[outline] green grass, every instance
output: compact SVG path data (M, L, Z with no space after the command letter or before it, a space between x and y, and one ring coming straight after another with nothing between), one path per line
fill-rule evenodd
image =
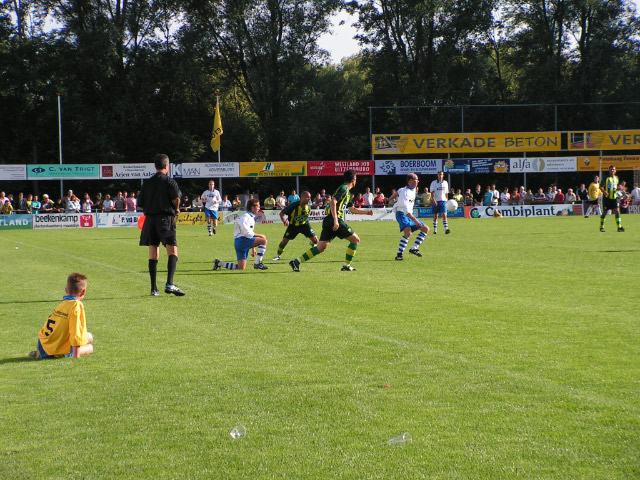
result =
M137 246L138 229L97 229L77 231L1 231L3 286L0 314L3 336L0 346L0 478L427 478L458 479L639 478L640 472L640 330L637 276L640 266L640 216L625 216L626 234L617 234L612 217L607 217L607 233L599 233L597 218L452 220L452 235L430 235L422 248L422 260L408 254L403 262L393 261L400 236L395 223L352 222L362 241L354 262L357 272L339 272L347 242L338 240L294 275L285 261L271 262L284 229L281 225L258 226L257 231L268 235L267 271L211 272L213 258L235 260L231 226L221 226L218 235L208 238L205 227L181 227L178 233L180 253L176 283L188 293L185 297L150 298L145 248ZM64 280L71 270L88 275L87 323L95 338L95 354L78 360L32 361L25 358L45 320L64 293ZM298 257L309 245L300 237L287 246L283 259ZM413 435L413 444L389 448L384 442L406 431ZM248 427L245 439L233 440L228 432L239 422ZM163 283L167 256L162 252L159 279Z

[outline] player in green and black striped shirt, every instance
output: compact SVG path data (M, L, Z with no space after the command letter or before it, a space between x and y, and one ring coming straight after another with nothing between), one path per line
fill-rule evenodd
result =
M309 219L310 209L309 205L311 198L311 194L307 190L300 193L300 200L290 204L281 211L280 216L283 223L287 228L281 242L278 247L277 254L272 261L279 261L282 254L289 240L293 240L300 233L304 234L311 242L314 247L318 243L318 239L315 233L309 223Z
M289 263L294 272L299 272L300 263L307 261L322 252L329 246L331 241L336 237L349 240L349 244L347 248L345 261L341 271L352 271L356 270L350 265L355 255L360 239L353 229L344 222L344 213L347 209L351 214L373 215L373 211L354 207L350 202L350 191L356 183L357 179L355 171L351 170L347 170L344 174L344 184L339 187L331 198L325 210L327 214L323 221L321 234L319 243L306 252L299 258L290 261Z
M624 232L625 230L621 224L621 219L619 207L618 189L619 181L618 177L616 175L616 167L612 165L609 168L610 176L606 178L604 184L600 187L603 195L603 201L602 212L600 222L600 232L604 232L604 224L608 209L615 215L618 232Z

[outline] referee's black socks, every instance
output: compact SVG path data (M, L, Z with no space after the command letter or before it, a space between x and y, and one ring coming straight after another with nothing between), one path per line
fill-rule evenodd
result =
M151 290L158 290L156 282L158 260L149 259L148 264L149 273L150 277L151 285Z
M173 285L173 279L177 264L178 258L176 255L169 255L168 258L168 263L167 267L168 271L167 278L167 285Z

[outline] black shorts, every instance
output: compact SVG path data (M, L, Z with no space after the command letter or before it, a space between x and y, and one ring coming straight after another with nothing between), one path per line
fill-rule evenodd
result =
M159 246L161 242L165 246L177 246L176 225L176 217L172 215L148 215L146 218L141 232L139 246Z
M619 207L619 203L618 199L611 199L607 197L603 197L603 213L604 213L608 210L618 209Z
M303 234L305 237L310 238L317 236L308 222L304 224L297 226L290 224L287 228L284 234L284 237L290 240L292 240L296 238L298 234Z
M597 206L599 202L598 203L598 199L594 199L596 200L588 200L588 202L590 205Z
M341 239L347 238L355 233L352 228L345 223L342 219L338 219L339 224L339 228L335 232L333 229L334 223L332 215L328 215L323 219L320 241L330 242L333 238L337 237Z

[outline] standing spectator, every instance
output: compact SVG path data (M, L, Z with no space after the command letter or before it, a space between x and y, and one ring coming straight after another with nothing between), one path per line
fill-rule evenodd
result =
M467 206L473 206L474 204L474 198L472 193L470 189L466 189L466 191L464 197L464 205Z
M69 189L66 196L63 197L62 202L66 212L67 205L69 201L71 201L72 198L74 194L73 195L73 190Z
M202 210L204 205L201 199L201 196L197 195L196 195L195 199L192 202L191 210L197 212L203 211Z
M26 205L26 209L25 213L30 213L31 209L31 204L33 199L33 195L32 194L28 194L27 196Z
M432 195L429 191L429 187L424 187L423 193L420 196L420 205L426 207L430 206L431 205Z
M391 193L390 197L388 197L387 202L387 206L389 207L393 207L398 201L397 189L391 189Z
M5 215L9 215L12 213L13 209L11 203L8 198L5 197L4 202L5 203L0 206L0 214Z
M492 205L493 197L493 193L490 186L488 185L487 184L486 190L483 196L483 198L482 205L486 207L490 206Z
M54 211L58 213L62 213L66 210L65 209L64 203L62 198L58 198L55 203L54 206Z
M257 246L257 252L254 264L254 269L265 270L269 268L263 264L263 257L266 252L267 242L266 236L262 234L257 234L254 232L255 224L255 219L260 211L260 202L256 199L249 199L247 202L247 211L236 220L234 227L234 246L236 251L237 263L227 262L223 262L217 259L214 260L213 271L223 268L231 270L245 270L247 264L249 249L254 254Z
M81 207L79 199L73 193L67 203L65 210L66 213L80 213L81 209Z
M565 200L565 196L562 191L561 189L557 189L556 187L553 203L556 204L563 204Z
M38 214L40 209L42 205L40 201L39 200L37 195L35 195L32 200L30 205L31 209L31 214Z
M386 200L383 193L382 192L378 192L376 196L373 200L373 202L372 206L376 208L383 208L385 205L385 200Z
M547 197L544 192L542 188L539 188L537 193L535 194L534 199L534 203L537 204L542 204L547 203Z
M434 235L437 234L437 221L440 213L442 214L443 220L443 225L445 229L445 234L449 234L450 232L448 225L446 203L448 199L449 189L448 182L444 178L444 173L441 169L437 175L437 179L432 182L429 189L432 193L432 201L434 215L433 220L433 231Z
M16 200L15 210L25 213L27 212L27 207L26 198L25 198L23 193L21 192L20 191L17 201Z
M508 205L510 201L511 197L511 196L508 190L508 187L505 187L503 192L500 195L500 205Z
M630 195L626 191L626 186L620 185L618 194L619 198L619 206L621 214L629 214L628 209L630 201Z
M119 191L115 200L114 201L114 210L117 212L124 212L125 210L126 203L122 192L120 191Z
M353 202L353 205L358 208L360 208L364 207L365 203L365 201L363 195L360 193L359 192L356 196L356 197Z
M189 195L185 195L182 200L180 206L180 211L185 212L189 211L189 210L191 207L191 202L188 196Z
M632 204L636 205L640 203L640 186L636 184L634 189L630 192L630 197Z
M585 187L585 184L580 184L579 188L577 190L577 196L578 200L582 202L583 208L584 210L586 207L587 203L589 200L589 196L588 191Z
M127 212L136 212L137 208L137 200L134 192L131 192L129 196L126 199L126 203L125 208Z
M509 199L508 202L509 205L519 205L521 201L520 195L517 188L513 188Z
M553 203L555 196L556 193L553 186L552 186L550 187L549 187L546 194L545 195L546 203Z
M491 190L493 197L491 203L492 206L498 206L500 197L500 193L497 189L495 184L491 184Z
M103 212L110 212L114 211L115 207L115 203L111 198L110 194L106 194L105 199L103 203Z
M476 206L479 206L484 204L484 195L481 189L481 185L477 184L479 185L476 185L476 188L473 193L473 199Z
M4 205L8 199L8 197L6 196L4 191L1 191L0 194L0 205Z
M211 179L208 183L208 189L203 192L201 196L204 202L205 216L207 224L208 235L216 234L217 228L219 206L222 201L220 193L215 187L215 182Z
M295 189L293 190L292 190L290 195L289 195L287 199L289 205L290 204L300 200L299 194L298 196Z
M534 195L531 189L528 189L522 198L522 204L526 205L530 205L534 203Z
M156 280L157 274L157 265L159 258L159 246L161 242L166 248L168 259L165 293L183 297L186 293L174 285L174 274L176 270L178 258L178 251L176 229L176 217L179 210L181 193L178 185L172 178L168 177L169 159L167 155L159 154L153 159L157 173L145 181L138 199L138 204L144 212L146 217L141 232L139 245L149 247L149 258L148 265L151 284L151 296L159 296Z
M321 197L323 202L323 205L326 205L329 198L329 195L327 194L325 188L321 189L320 194Z
M316 209L320 209L323 208L324 204L324 202L322 198L320 193L317 193L313 201L312 207Z
M588 190L589 200L589 206L585 214L586 219L593 211L597 211L601 216L602 212L599 205L599 198L601 193L600 180L599 176L595 175L593 182L589 186Z
M52 202L47 194L43 195L42 207L39 212L48 213L52 213L54 210L54 203Z
M570 187L567 191L567 193L565 196L565 203L568 204L572 204L576 202L577 201L577 197L576 196L571 188Z
M97 212L101 212L104 200L101 193L100 192L96 194L96 199L92 204L92 210Z
M608 210L610 210L615 216L618 232L624 232L625 230L621 223L621 218L619 208L619 199L617 195L619 180L616 174L616 167L612 165L609 168L609 175L605 180L604 185L600 187L603 197L602 213L600 219L600 232L604 232L604 224Z
M463 204L464 199L461 189L457 189L453 195L453 199L461 205Z
M264 209L267 210L274 210L275 208L276 203L275 199L271 193L266 200L265 198L264 205Z
M88 193L85 193L85 197L82 203L81 208L82 206L82 211L86 213L90 213L92 210L92 202L90 197Z
M284 191L280 191L279 195L276 198L276 208L280 210L284 209L286 207L287 203L287 199L284 194Z
M230 211L232 208L232 204L230 200L229 199L227 194L226 193L223 197L221 205L223 211Z
M417 230L421 230L409 251L412 254L418 257L424 256L419 252L419 248L429 232L429 227L416 218L413 213L417 189L419 180L416 174L412 173L407 175L406 179L407 185L399 189L397 193L392 194L393 198L397 197L397 202L394 207L397 222L403 235L400 241L395 259L397 261L402 261L404 252L407 246L412 233Z
M366 188L365 192L363 196L364 200L364 206L367 207L371 207L373 204L373 199L374 197L369 187L366 187Z
M241 209L241 202L239 196L240 195L235 195L234 199L232 203L232 209L235 211L237 211Z

